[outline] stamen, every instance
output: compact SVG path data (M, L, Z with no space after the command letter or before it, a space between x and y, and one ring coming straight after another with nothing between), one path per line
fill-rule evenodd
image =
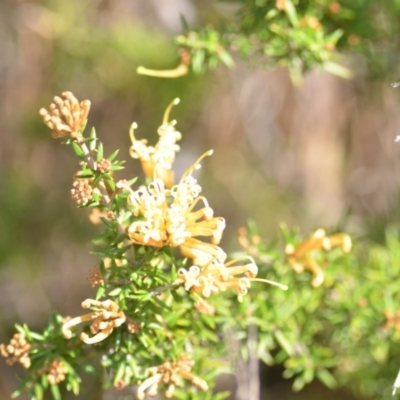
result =
M195 199L194 200L189 207L187 211L187 213L191 213L193 209L197 204L200 200L202 201L204 205L207 210L212 210L209 205L207 200L204 196L200 196ZM196 220L197 218L193 219Z
M198 169L201 168L201 165L199 164L205 157L210 156L213 154L213 150L211 149L198 158L194 164L185 171L181 178L180 182L184 182L183 181L187 176L191 175L193 171Z
M240 257L234 259L230 261L225 263L225 267L228 267L237 262L242 261L248 259L252 264L256 265L255 261L254 260L251 256L247 255Z
M138 128L138 126L136 122L133 122L130 127L129 131L129 135L132 143L133 144L135 143L136 139L134 135L134 130Z
M169 124L169 116L171 111L174 106L179 104L180 103L180 99L179 98L175 98L168 106L164 114L162 123L163 125L166 124L174 125L173 122L177 123L175 122L177 121L171 121Z
M250 281L256 281L270 284L274 286L276 286L282 289L283 290L288 290L288 286L277 282L266 279L260 278L249 278Z

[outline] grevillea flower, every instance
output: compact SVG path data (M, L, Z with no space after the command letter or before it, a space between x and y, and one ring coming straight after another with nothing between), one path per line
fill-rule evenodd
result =
M91 104L89 100L86 100L79 102L71 92L67 91L61 94L61 97L54 97L54 102L50 104L49 111L42 107L39 112L42 117L44 122L49 128L53 130L52 134L53 138L67 137L68 136L74 139L81 137L81 129L86 123Z
M296 248L291 244L287 244L285 248L285 253L289 263L297 273L301 273L305 270L309 270L314 276L311 282L312 287L319 287L324 281L324 275L321 267L311 255L312 252L316 250L322 250L329 251L335 247L340 247L344 253L349 253L351 250L352 244L350 236L344 233L340 233L329 236L327 236L325 230L320 228L313 233L309 238L301 243Z
M146 379L143 383L138 386L137 393L136 395L138 400L144 400L146 397L146 392L149 397L155 397L158 393L159 385L163 384L167 386L167 390L164 394L167 399L172 398L175 388L181 384L182 378L191 382L195 386L204 391L208 390L208 385L204 380L192 374L191 370L194 366L194 362L191 357L185 354L181 354L178 360L170 362L166 362L161 365L149 368L150 377Z
M144 174L149 178L161 179L167 187L171 187L174 182L174 174L172 170L172 165L175 159L175 155L181 148L175 143L181 139L181 133L175 130L176 120L169 121L169 115L173 106L179 104L179 99L175 99L167 108L164 114L162 125L158 128L159 140L155 147L147 145L147 139L137 140L134 135L134 131L137 127L136 123L132 123L130 130L130 137L132 144L129 150L131 157L139 159L141 163Z
M234 289L238 293L239 299L247 293L251 281L259 281L272 284L280 287L285 290L288 288L286 286L272 281L256 278L258 272L258 268L251 257L236 258L224 264L217 259L211 260L207 265L201 268L196 265L192 265L188 270L181 268L178 272L178 279L177 283L181 283L188 292L200 293L205 297L209 297L212 293L216 293L230 289ZM246 259L251 261L247 264L233 265Z
M119 308L117 304L110 300L100 301L89 299L82 302L82 308L95 308L95 310L89 313L69 320L63 325L62 330L64 337L68 339L72 337L72 333L71 328L86 321L92 321L90 328L91 332L94 336L90 337L84 332L81 333L80 338L82 341L88 344L98 343L108 337L112 332L114 328L122 325L126 319L125 315Z
M140 219L132 223L127 231L133 243L158 247L169 245L173 247L178 247L183 255L192 259L195 264L202 266L208 264L211 260L216 258L223 262L226 258L225 252L218 246L225 226L225 220L220 217L214 217L212 209L204 197L200 196L201 188L191 174L196 169L200 167L199 163L206 155L212 155L211 150L198 159L196 163L185 172L179 183L170 189L166 189L163 181L158 179L132 193L130 197L134 215ZM209 237L211 243L202 241L197 237ZM201 208L197 209L198 204L202 204Z

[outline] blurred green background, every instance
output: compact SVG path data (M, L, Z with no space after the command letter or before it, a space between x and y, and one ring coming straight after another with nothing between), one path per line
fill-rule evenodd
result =
M166 80L138 76L135 71L140 64L153 69L174 68L180 61L173 39L181 31L180 14L194 27L234 16L233 4L207 0L119 0L53 1L3 0L0 5L0 341L6 343L14 330L13 324L27 322L33 330L42 328L50 311L56 310L65 315L79 314L81 301L93 293L86 280L87 272L97 261L90 253L90 240L97 229L88 222L86 210L78 210L68 196L73 176L77 169L76 159L69 149L51 138L38 113L39 108L48 106L54 95L69 89L80 99L90 99L92 103L88 126L95 126L108 154L119 147L121 159L128 159L128 128L134 120L140 125L135 135L155 143L164 110L172 99L179 96L181 103L171 111L183 136L175 167L178 176L206 150L214 148L214 155L206 159L197 176L216 215L226 217L227 225L223 245L228 251L237 248L235 231L250 218L256 221L263 237L274 238L280 222L300 226L305 233L317 227L343 226L353 234L368 234L378 239L387 223L398 223L400 148L393 140L400 131L400 90L392 89L390 82L400 79L396 69L397 55L391 47L381 47L377 53L367 44L370 53L348 52L343 60L356 74L351 81L315 70L307 74L301 87L294 87L285 68L277 68L269 71L249 65L237 58L234 70L221 67L202 76L188 75L180 79ZM279 378L279 372L269 370L263 375L264 399L317 399L328 396L327 391L316 384L297 395L291 393L290 386ZM0 398L5 400L16 387L18 367L9 368L2 359L0 363ZM129 158L122 177L131 177L141 173L139 163ZM378 57L386 57L391 63L387 70L372 68L382 60ZM79 398L97 399L92 387ZM398 45L399 31L391 25L394 45ZM385 2L387 10L397 11L398 4ZM104 395L108 399L124 398L115 392Z

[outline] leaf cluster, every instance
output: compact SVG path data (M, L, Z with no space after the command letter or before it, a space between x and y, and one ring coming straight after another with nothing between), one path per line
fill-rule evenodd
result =
M392 387L398 368L400 328L397 322L400 297L397 281L400 273L400 233L398 229L389 229L386 233L386 246L372 242L359 240L355 241L353 252L345 255L337 249L328 252L321 250L313 252L312 256L324 269L325 281L319 288L310 286L311 274L306 271L298 275L288 263L281 247L288 243L297 244L302 241L299 232L282 226L280 239L271 244L260 240L255 224L249 226L251 247L247 248L258 263L260 276L286 284L289 288L287 292L267 291L260 285L252 287L251 294L241 306L242 311L237 320L241 325L243 336L251 324L259 329L258 358L269 365L278 364L284 367L283 377L291 379L294 390L299 391L307 384L317 379L330 388L348 386L357 393L375 398L391 398Z
M397 17L400 10L395 4L388 2L377 3L373 1L321 0L226 0L222 2L236 6L237 11L233 18L226 18L217 29L210 26L196 30L184 26L184 34L176 38L177 44L187 49L192 54L192 68L195 73L202 73L209 68L213 68L220 63L231 66L233 62L232 54L236 53L254 65L275 68L279 66L287 67L294 83L299 83L306 72L316 67L345 78L350 78L353 73L343 63L340 54L352 52L365 55L368 59L370 72L374 75L385 73L394 66L390 54L395 51L398 45L394 37L399 28Z

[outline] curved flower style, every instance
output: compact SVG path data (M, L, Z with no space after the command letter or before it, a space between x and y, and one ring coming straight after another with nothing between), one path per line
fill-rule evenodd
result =
M165 78L177 78L188 74L189 70L189 66L191 62L191 55L185 48L180 49L181 62L176 68L167 70L155 70L140 66L137 69L137 73L140 75L145 75L154 77Z
M206 155L212 155L212 150L202 156L194 165L187 170L181 179L180 183L167 190L162 180L158 179L148 185L132 193L130 197L134 215L143 219L133 222L128 229L129 238L137 244L161 247L168 245L179 248L183 255L192 259L195 264L200 266L207 265L212 259L216 258L222 262L226 259L226 253L218 246L225 226L225 220L220 217L214 217L212 208L210 208L206 199L200 195L201 187L191 175L193 171L199 167L199 163ZM211 237L211 243L201 241L196 237ZM194 211L199 202L203 202L203 207Z
M157 397L159 384L162 383L168 386L165 396L166 399L172 398L175 389L179 384L181 378L191 381L193 385L204 391L208 390L208 385L204 380L192 374L191 371L194 365L194 362L191 357L182 353L177 361L167 362L161 365L149 368L149 373L151 376L144 381L137 389L137 400L144 400L146 397L146 390L149 397Z
M172 170L172 165L175 159L175 155L181 148L175 143L181 139L181 133L175 130L176 120L169 121L169 115L173 106L179 104L180 99L176 99L169 104L165 112L162 124L158 129L158 133L160 137L158 143L154 146L147 146L147 140L137 140L134 135L134 131L137 127L136 123L132 124L129 132L132 145L129 150L131 157L139 159L141 163L144 174L149 178L161 179L167 187L171 187L174 182L174 174Z
M91 104L89 100L86 100L79 102L71 92L67 91L61 94L61 97L55 96L54 99L54 103L50 103L49 111L42 107L39 112L42 117L44 122L49 128L53 130L52 137L57 138L69 136L74 139L81 137L81 129L86 123Z
M93 321L90 328L91 332L94 336L90 338L85 332L81 333L80 338L84 343L91 344L97 343L108 337L112 332L115 327L119 327L125 322L126 318L125 314L121 310L120 312L117 304L110 300L106 300L102 302L96 300L88 299L82 302L82 308L89 308L94 307L98 309L92 312L72 319L68 321L63 325L62 330L64 337L68 339L72 337L72 333L71 328L74 326L87 321Z
M311 252L317 250L322 250L329 251L335 247L340 247L344 253L349 253L351 250L352 244L350 236L344 233L339 233L331 236L327 236L325 230L320 228L313 233L308 239L299 244L296 248L291 244L287 244L285 248L285 253L289 263L297 273L301 273L305 270L309 270L314 276L310 284L315 288L321 286L324 281L324 275L321 267L310 255Z
M196 293L200 293L205 297L209 297L212 293L216 293L230 289L235 289L240 297L247 294L251 281L259 281L272 284L280 287L286 291L287 287L272 281L256 278L258 272L258 268L251 257L245 257L232 260L224 264L217 260L212 260L204 268L200 268L196 265L192 265L188 270L181 268L178 272L178 283L182 283L186 290ZM251 263L238 265L232 265L244 259L249 259Z

